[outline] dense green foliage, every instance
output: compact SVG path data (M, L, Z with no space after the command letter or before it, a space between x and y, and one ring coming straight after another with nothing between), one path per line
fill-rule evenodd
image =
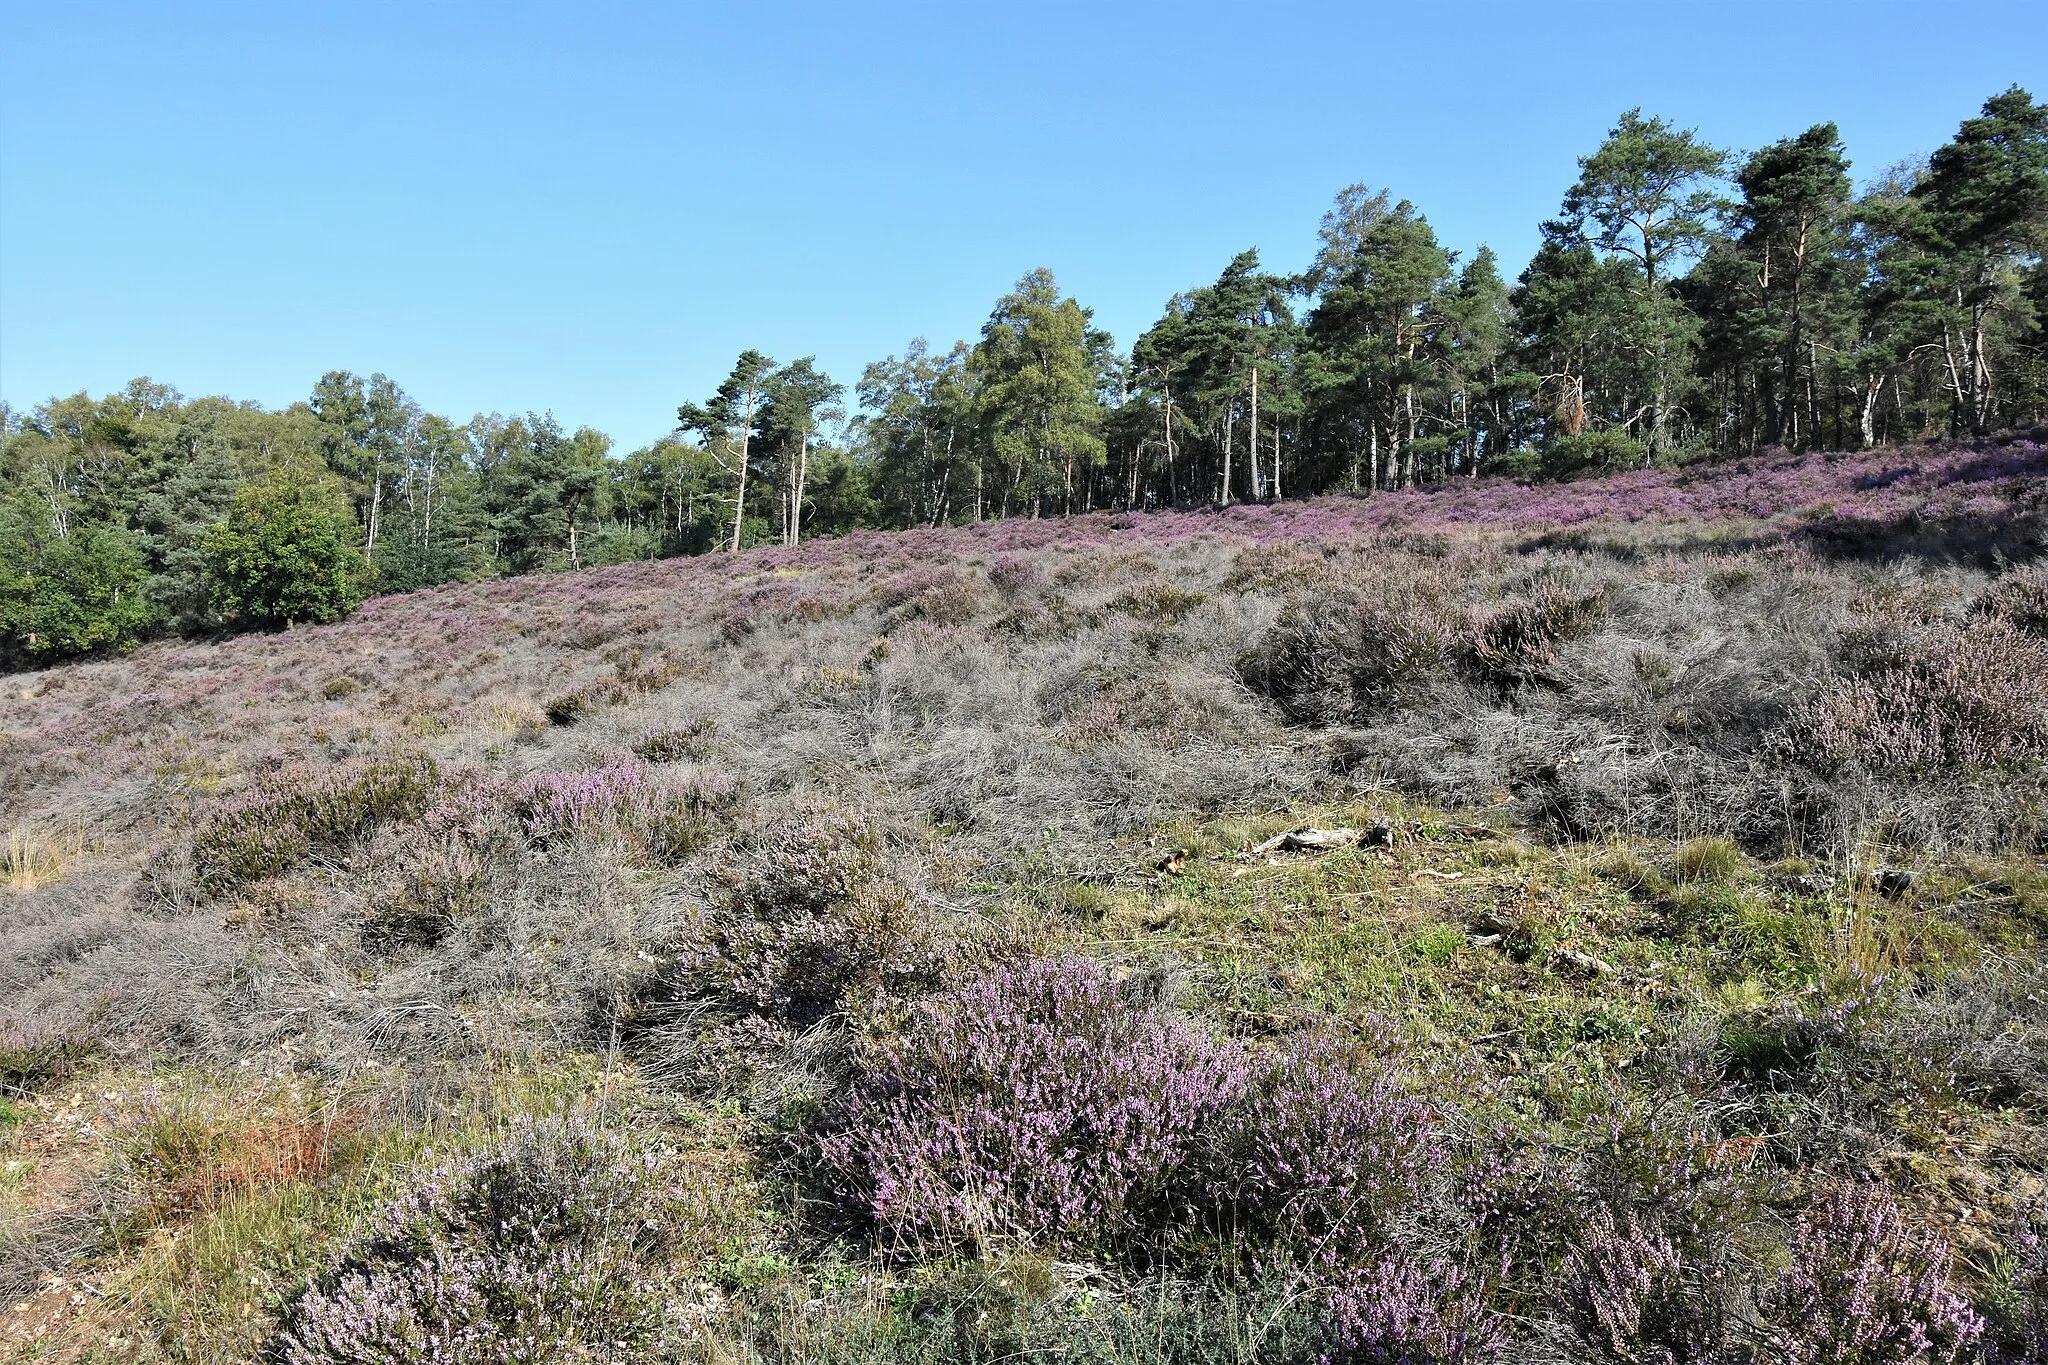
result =
M207 572L210 606L221 619L232 622L267 625L333 621L353 609L362 599L367 567L354 546L354 523L324 488L274 478L242 486L234 495L226 520L210 528L201 541Z
M676 433L621 457L599 431L565 432L551 416L446 418L425 412L384 375L325 374L306 402L277 413L138 380L118 395L55 399L26 414L0 409L0 653L17 662L130 644L154 631L328 619L367 592L802 540L868 526L902 527L1407 487L1482 473L1547 479L1766 448L1849 449L2024 426L2048 416L2048 108L2017 87L1996 96L1925 161L1890 168L1858 192L1834 124L1822 124L1737 159L1641 110L1627 112L1581 166L1532 259L1511 284L1492 251L1447 248L1416 205L1362 185L1339 193L1306 271L1278 275L1245 250L1210 284L1180 292L1125 355L1043 268L997 302L978 339L940 352L921 339L860 375L850 421L843 386L804 358L787 365L748 349L708 400L680 404ZM303 489L303 499L237 493L252 484Z

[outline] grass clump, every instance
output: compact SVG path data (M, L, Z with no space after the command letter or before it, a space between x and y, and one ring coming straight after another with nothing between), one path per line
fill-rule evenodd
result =
M84 855L84 838L81 830L54 834L27 828L15 828L8 832L5 847L5 880L9 889L18 892L33 892L63 880L69 870Z
M1745 864L1745 859L1739 847L1731 840L1724 838L1697 838L1682 845L1674 856L1674 866L1679 880L1685 884L1729 882Z

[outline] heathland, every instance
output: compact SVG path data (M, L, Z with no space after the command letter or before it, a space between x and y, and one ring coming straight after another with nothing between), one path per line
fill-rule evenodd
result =
M2035 1361L2048 1355L2048 462L2040 432L1840 454L1779 452L1542 485L1492 477L1224 508L1011 519L440 586L375 598L335 623L180 640L11 675L0 705L0 798L10 830L0 926L0 1342L26 1360L1408 1361Z

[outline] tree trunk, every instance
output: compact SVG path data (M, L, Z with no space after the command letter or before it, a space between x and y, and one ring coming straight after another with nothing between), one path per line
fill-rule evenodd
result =
M1223 505L1228 506L1232 499L1232 458L1234 403L1227 403L1224 417L1221 474L1221 495L1218 501Z
M740 551L748 471L751 425L756 399L755 391L749 388L742 430L735 509L730 548L731 553L736 554Z
M365 554L368 555L374 548L379 527L381 503L381 457L373 454L372 479L373 488L369 511Z
M1258 369L1253 365L1251 372L1251 390L1249 416L1249 430L1248 453L1250 460L1252 495L1255 501L1264 501L1264 493L1258 446Z
M807 485L808 432L801 436L799 459L796 467L790 519L789 544L793 547L800 544L801 530L801 513Z

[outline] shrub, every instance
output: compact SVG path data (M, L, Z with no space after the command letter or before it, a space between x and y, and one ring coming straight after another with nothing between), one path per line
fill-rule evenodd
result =
M2039 1215L2023 1223L2014 1239L2011 1258L2012 1275L2013 1337L2017 1354L2012 1358L2023 1365L2035 1365L2048 1360L2048 1206L2044 1206Z
M2013 570L2002 577L1972 605L1976 615L2001 618L2016 629L2035 638L2048 639L2048 564L2038 563L2027 568Z
M26 1096L51 1083L69 1080L98 1055L102 1046L101 1040L83 1026L56 1024L41 1020L10 1018L0 1014L0 1096Z
M980 595L973 581L956 569L948 567L925 567L908 571L886 581L876 589L875 601L887 614L890 627L912 620L923 620L938 625L959 625L972 618L979 606Z
M1168 623L1177 623L1207 600L1205 594L1162 583L1149 583L1122 593L1107 604L1110 610L1121 612L1135 619Z
M1034 560L1022 556L1004 556L992 561L987 571L990 584L1006 595L1017 595L1043 584L1044 575Z
M1556 583L1544 582L1528 597L1504 604L1479 617L1472 625L1467 651L1469 665L1482 679L1500 685L1511 685L1541 674L1556 662L1556 645L1589 634L1607 614L1602 593L1575 593Z
M1895 1365L1958 1361L1985 1326L1949 1279L1950 1249L1939 1238L1910 1226L1895 1203L1880 1186L1848 1183L1826 1192L1805 1211L1793 1232L1790 1263L1760 1296L1759 1306L1782 1359L1793 1365Z
M679 727L651 731L641 737L633 748L637 756L650 763L667 763L687 760L700 762L709 755L711 741L716 731L715 722L699 717Z
M1619 1221L1605 1205L1595 1205L1565 1263L1560 1308L1584 1347L1619 1362L1667 1361L1675 1365L1711 1360L1726 1335L1726 1277L1716 1258L1703 1267L1685 1255L1680 1244L1654 1223L1626 1216Z
M567 838L623 838L667 859L683 856L702 843L717 816L737 800L738 789L722 777L684 783L658 781L642 761L629 755L616 755L595 769L533 773L512 787L508 799L528 838L542 844Z
M1383 591L1352 594L1334 601L1296 602L1288 606L1259 647L1245 658L1240 670L1246 684L1274 699L1291 721L1316 724L1355 722L1421 699L1442 676L1465 622L1461 611L1424 588L1395 584Z
M1964 629L1898 642L1894 658L1869 675L1838 677L1812 697L1794 703L1788 740L1795 755L1829 770L1858 764L1872 771L1928 775L2048 762L2048 640L2023 635L2003 619L1986 617Z
M1243 1093L1247 1079L1243 1059L1190 1025L1129 1001L1100 966L1080 958L1059 958L999 969L921 1010L899 1037L876 1046L857 1071L841 1130L826 1140L825 1151L852 1201L899 1238L975 1244L1022 1236L1087 1251L1115 1251L1186 1220L1179 1177L1206 1126Z
M369 1233L288 1310L271 1345L272 1356L288 1365L414 1365L421 1361L523 1362L645 1349L659 1340L664 1300L651 1272L680 1220L681 1207L665 1151L635 1151L624 1140L579 1120L522 1122L499 1146L442 1167L378 1214Z
M1387 1066L1361 1067L1354 1053L1327 1039L1300 1041L1267 1060L1221 1126L1223 1163L1211 1196L1233 1221L1233 1231L1292 1256L1331 1264L1355 1259L1361 1247L1384 1238L1388 1217L1413 1201L1445 1157L1434 1137L1427 1108L1402 1091Z
M438 769L430 757L415 754L379 759L353 759L318 771L294 764L268 776L206 817L193 837L193 863L200 884L213 891L288 870L314 848L356 838L377 821L415 819L425 812L439 791Z
M1484 1286L1461 1267L1441 1259L1419 1265L1403 1257L1387 1255L1341 1277L1329 1289L1331 1351L1324 1358L1327 1365L1475 1365L1500 1358L1505 1336L1504 1320L1485 1305Z
M677 957L685 994L701 997L802 1030L841 1008L849 991L877 984L886 965L923 977L930 965L919 961L919 922L906 893L879 877L882 849L879 834L864 822L838 815L809 813L776 820L742 845L735 866L727 868L715 907Z

